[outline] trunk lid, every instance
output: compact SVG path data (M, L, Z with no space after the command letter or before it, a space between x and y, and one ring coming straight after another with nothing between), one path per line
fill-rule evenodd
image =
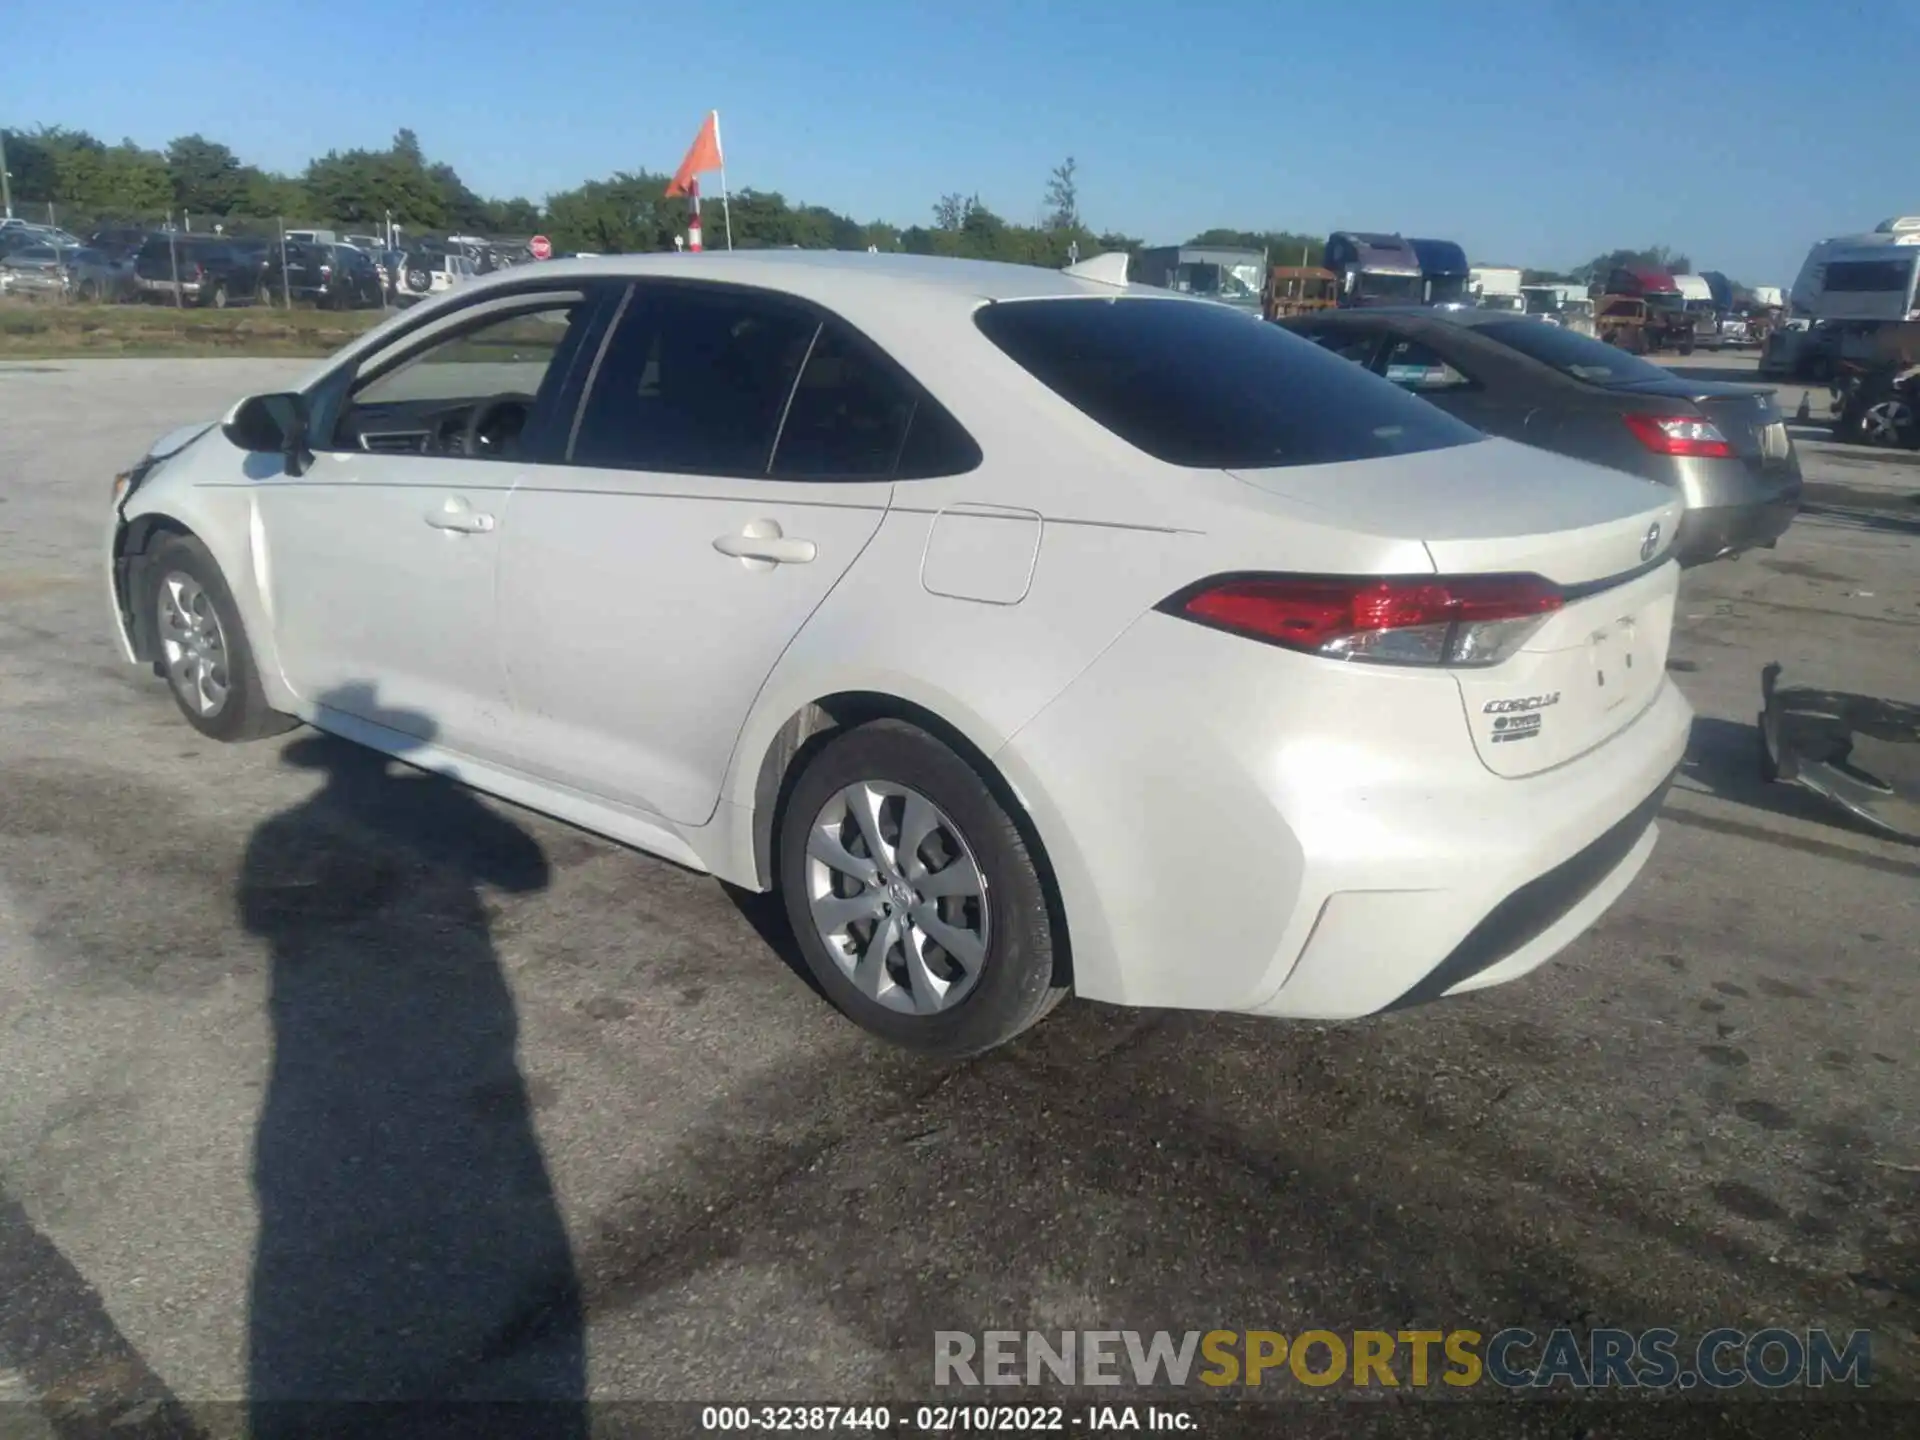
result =
M1329 522L1370 535L1421 540L1440 574L1531 572L1565 586L1604 581L1639 568L1671 545L1684 502L1670 487L1505 440L1489 440L1384 460L1229 472L1243 482L1324 514ZM1659 530L1653 550L1642 553L1652 527Z
M1234 472L1238 479L1327 515L1329 521L1367 534L1420 540L1439 574L1533 573L1560 584L1567 600L1513 658L1485 670L1453 669L1475 751L1490 771L1517 778L1567 762L1624 729L1651 703L1663 681L1678 581L1677 566L1661 562L1678 529L1684 502L1674 489L1507 441L1488 440L1400 458L1343 465Z
M1460 690L1475 749L1489 771L1514 779L1559 766L1598 746L1630 724L1654 701L1664 680L1678 584L1679 568L1670 562L1623 582L1587 593L1577 592L1509 661L1485 670L1456 669L1453 673Z

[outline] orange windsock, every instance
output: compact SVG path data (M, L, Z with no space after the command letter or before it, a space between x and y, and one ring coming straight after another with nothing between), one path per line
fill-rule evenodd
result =
M690 148L665 191L665 196L672 197L687 194L691 183L698 174L723 168L723 161L718 128L717 111L710 111Z

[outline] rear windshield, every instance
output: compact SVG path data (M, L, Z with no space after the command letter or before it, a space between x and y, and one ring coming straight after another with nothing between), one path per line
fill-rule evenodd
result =
M1478 432L1388 382L1270 323L1211 303L1142 298L1090 299L1066 298L989 304L975 317L982 332L1035 378L1108 430L1156 459L1187 467L1241 469L1320 464L1401 455L1470 443L1482 438Z
M1562 327L1533 320L1516 320L1486 323L1473 327L1476 334L1507 346L1568 376L1601 386L1614 386L1671 379L1669 372L1617 348Z

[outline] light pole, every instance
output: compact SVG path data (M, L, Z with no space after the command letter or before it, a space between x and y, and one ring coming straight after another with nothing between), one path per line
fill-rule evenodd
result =
M0 130L0 205L4 205L4 218L13 219L10 189L10 176L7 168L5 152L4 132Z

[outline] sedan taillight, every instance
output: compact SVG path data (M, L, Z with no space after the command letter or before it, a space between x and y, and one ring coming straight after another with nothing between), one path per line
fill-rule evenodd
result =
M1187 588L1158 607L1164 612L1234 634L1324 657L1386 664L1485 667L1505 661L1565 602L1557 585L1535 574L1451 577L1224 577Z
M1731 445L1721 431L1709 421L1696 416L1664 416L1630 413L1622 417L1628 427L1647 449L1657 454L1699 458L1727 458L1733 454Z

